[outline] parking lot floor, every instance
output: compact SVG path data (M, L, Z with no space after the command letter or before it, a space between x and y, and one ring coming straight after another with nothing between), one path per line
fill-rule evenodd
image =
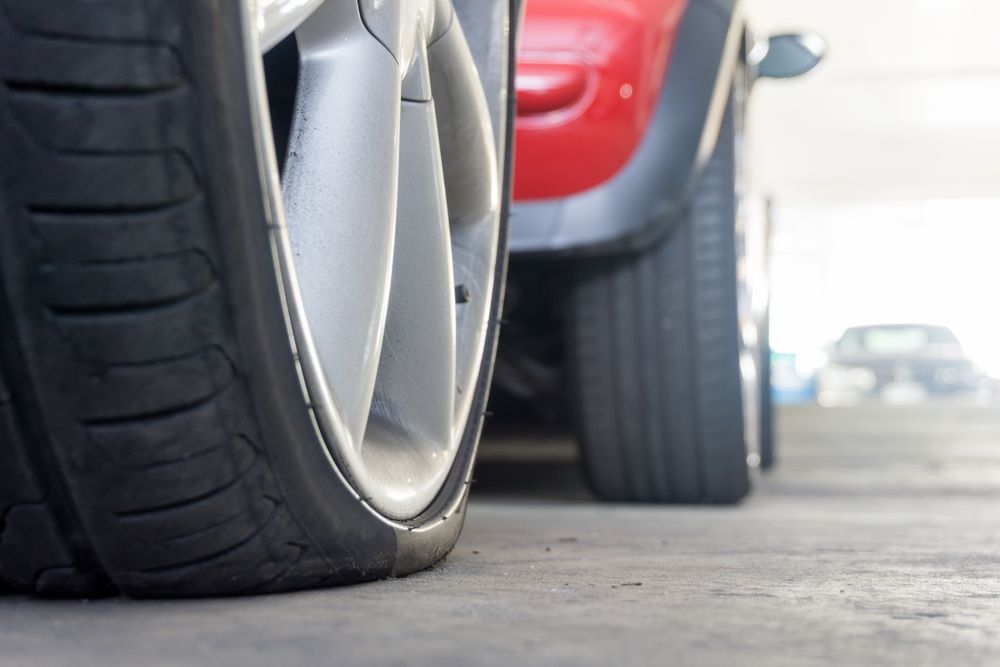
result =
M488 437L464 533L453 554L429 572L405 578L333 590L247 599L138 602L116 599L82 602L0 597L0 663L15 665L295 665L300 664L369 665L975 665L1000 664L1000 417L995 409L955 406L915 406L895 409L788 407L779 414L779 467L757 480L754 495L737 507L664 507L615 505L596 503L583 487L572 446L561 436L524 433Z

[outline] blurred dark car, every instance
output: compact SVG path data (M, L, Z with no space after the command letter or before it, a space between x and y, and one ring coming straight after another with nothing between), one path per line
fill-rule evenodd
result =
M946 327L921 324L881 324L848 328L828 352L828 364L819 372L817 398L820 404L828 406L856 404L871 401L893 404L922 402L931 398L948 396L987 399L991 393L991 380L972 361L953 332Z

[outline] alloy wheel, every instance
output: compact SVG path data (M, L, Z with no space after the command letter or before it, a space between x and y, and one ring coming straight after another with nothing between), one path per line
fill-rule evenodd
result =
M392 520L409 520L428 507L441 490L463 442L484 353L498 259L500 186L495 136L485 91L450 0L247 0L246 24L261 169L292 350L300 369L303 392L331 458L365 503ZM299 51L299 79L288 149L279 174L261 62L262 54L293 35Z

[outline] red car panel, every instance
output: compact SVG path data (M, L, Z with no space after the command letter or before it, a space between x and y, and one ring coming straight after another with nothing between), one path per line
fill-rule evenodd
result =
M515 199L526 200L558 198L587 190L611 178L629 159L646 130L663 85L670 56L687 0L531 0L527 5L518 58L517 91L518 107L514 193Z

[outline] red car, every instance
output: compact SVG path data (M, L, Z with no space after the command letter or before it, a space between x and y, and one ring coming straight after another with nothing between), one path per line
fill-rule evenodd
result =
M572 414L591 486L602 496L616 500L732 503L749 491L749 468L770 454L770 408L755 369L766 356L766 341L759 336L767 308L761 281L751 276L753 249L761 247L761 224L744 230L738 211L741 201L742 130L748 94L757 77L796 77L818 64L823 44L813 35L781 35L761 42L753 37L735 0L533 0L528 5L518 59L516 156L511 237L512 263L508 310L510 321L497 372L498 386L525 400Z

